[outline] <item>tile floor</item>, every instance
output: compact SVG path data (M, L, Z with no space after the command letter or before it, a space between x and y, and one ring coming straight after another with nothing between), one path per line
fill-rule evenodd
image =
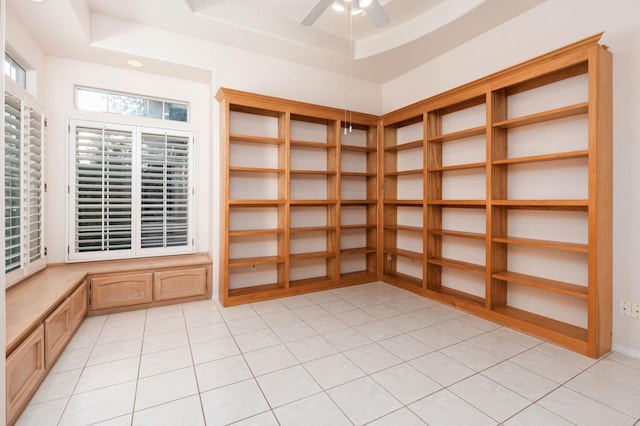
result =
M640 423L640 360L615 353L596 361L380 282L224 309L215 301L203 301L86 319L18 421L19 425L261 425L535 425L636 425Z

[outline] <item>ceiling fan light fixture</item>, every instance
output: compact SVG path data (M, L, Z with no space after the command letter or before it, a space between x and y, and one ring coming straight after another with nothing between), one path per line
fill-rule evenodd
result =
M371 5L372 1L373 0L359 0L358 5L359 3L359 7L363 9L366 8Z
M332 5L333 10L337 11L338 12L344 12L345 8L343 1L339 0L335 0Z

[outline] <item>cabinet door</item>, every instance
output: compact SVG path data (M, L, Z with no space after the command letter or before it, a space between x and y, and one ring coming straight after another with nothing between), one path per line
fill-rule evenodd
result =
M154 275L154 300L168 300L201 295L206 294L206 267L195 268L156 272Z
M152 302L152 273L141 273L135 274L98 276L91 279L91 310L102 309L148 303Z
M40 325L28 338L9 355L6 361L6 399L7 403L6 412L6 416L7 424L11 424L27 403L46 374L44 357L45 349L45 337L44 326Z
M83 319L87 311L88 305L87 282L85 281L74 291L70 297L71 309L71 313L72 329L75 330L79 326Z
M72 335L71 310L71 304L69 299L66 299L55 311L46 318L44 322L45 332L45 357L47 368L53 364L68 342Z

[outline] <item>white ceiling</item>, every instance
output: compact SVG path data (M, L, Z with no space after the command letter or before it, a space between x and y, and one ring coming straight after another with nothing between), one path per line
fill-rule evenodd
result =
M179 40L192 40L196 46L224 46L241 49L339 73L351 73L354 77L378 83L384 83L479 35L543 2L545 0L379 0L391 21L382 28L376 28L366 16L354 16L351 21L345 15L328 8L311 27L302 26L300 22L318 0L45 0L44 4L25 0L7 0L7 9L17 17L47 54L123 67L132 50L131 46L125 46L128 34L152 30L174 35ZM146 71L168 74L184 75L185 67L197 72L206 68L203 64L161 60L138 49L135 56L144 60ZM121 41L121 45L104 43L105 34Z

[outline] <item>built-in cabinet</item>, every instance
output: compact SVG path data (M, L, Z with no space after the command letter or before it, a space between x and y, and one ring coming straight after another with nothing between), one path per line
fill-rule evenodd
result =
M221 263L220 298L225 305L235 304L374 280L378 277L377 222L378 117L353 113L346 123L344 111L221 88L217 96L221 106L221 132L223 167Z
M611 53L598 43L599 35L384 116L384 269L383 280L456 306L501 323L545 338L595 358L611 349L611 234L612 148ZM403 152L413 153L405 159Z
M35 392L47 373L52 367L83 320L87 311L87 282L82 282L68 297L64 298L54 311L47 316L8 356L6 361L7 391L7 411L6 420L8 424L12 424Z
M612 145L611 56L598 35L377 118L355 114L350 133L340 111L225 89L220 90L223 172L223 226L220 298L227 305L379 279L560 344L593 357L604 355L611 348L611 235Z
M6 418L7 424L13 424L19 414L26 405L44 378L47 372L45 365L45 340L44 325L41 324L6 358Z
M146 270L127 272L104 273L90 274L88 279L90 291L89 306L89 314L93 315L146 308L163 305L203 299L211 294L210 275L210 265L203 264L187 268L180 266L159 268L155 270Z

